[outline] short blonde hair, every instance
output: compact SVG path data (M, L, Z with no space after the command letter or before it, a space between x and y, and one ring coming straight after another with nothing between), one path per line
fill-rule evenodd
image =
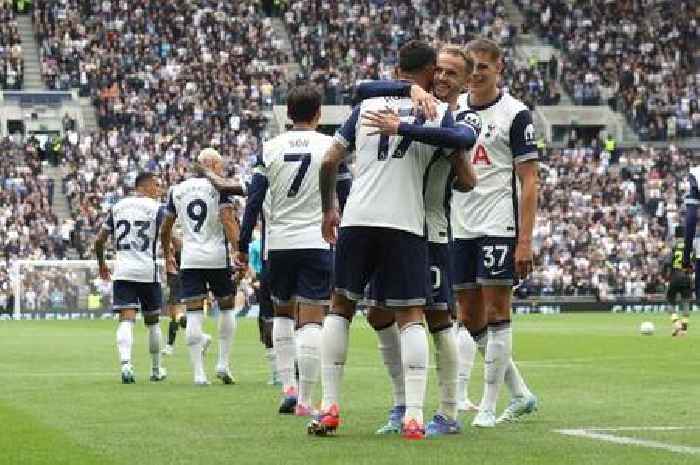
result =
M215 148L208 147L201 150L197 158L197 161L203 164L206 162L222 162L222 158L220 154Z

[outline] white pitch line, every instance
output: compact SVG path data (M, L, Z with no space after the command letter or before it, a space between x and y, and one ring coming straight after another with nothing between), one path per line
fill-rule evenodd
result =
M700 426L640 426L636 427L632 426L630 427L587 427L581 429L588 431L605 431L609 432L622 431L670 431L691 430L695 430L700 429Z
M629 445L666 450L677 453L688 454L696 454L700 455L700 448L694 447L670 444L659 441L640 439L614 435L595 431L628 431L639 430L662 431L669 431L687 429L696 429L698 428L664 427L642 427L638 428L626 427L621 429L617 428L570 429L554 430L556 432L565 435L577 437L582 437L624 445Z

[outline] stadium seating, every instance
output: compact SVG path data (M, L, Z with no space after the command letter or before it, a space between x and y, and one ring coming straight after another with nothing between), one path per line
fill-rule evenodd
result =
M696 4L692 1L684 0L673 2L645 2L638 0L612 2L603 0L566 2L557 0L518 0L526 15L527 23L533 25L536 33L564 52L563 75L566 88L577 104L608 104L618 111L622 111L643 140L663 140L700 135L700 116L695 52L698 40Z
M669 240L676 226L682 222L681 210L687 187L684 177L694 153L671 146L667 149L641 148L612 155L593 144L592 146L550 151L542 161L538 219L534 234L536 265L534 274L523 286L522 293L529 295L595 295L602 299L624 296L631 297L660 291L663 262L670 256Z
M166 184L176 183L182 173L182 163L204 146L216 145L227 160L229 173L246 172L265 132L266 120L262 110L271 106L278 92L283 92L286 57L268 18L262 16L256 2L198 2L204 9L188 2L153 2L144 7L106 2L95 10L86 2L39 1L36 6L34 21L42 52L47 85L56 88L79 88L81 95L90 96L96 108L99 130L93 134L77 133L75 143L64 143L67 191L76 224L79 216L89 218L84 227L94 228L105 209L124 192L124 188L139 169L146 168L163 173ZM196 26L184 28L183 23Z
M23 87L24 73L24 63L22 55L21 40L17 27L15 14L12 8L12 2L0 1L0 89L13 90L18 90Z
M285 23L292 40L292 47L296 58L311 79L324 88L326 104L350 104L353 86L359 81L367 79L391 78L397 60L399 46L410 39L423 39L431 42L463 44L478 35L494 39L505 48L506 73L504 83L511 93L531 106L538 104L555 104L558 100L556 88L547 78L546 72L536 66L518 66L514 63L511 47L517 30L505 19L503 1L443 1L425 2L415 9L416 2L406 1L388 3L366 0L361 2L345 0L334 2L318 2L307 0L288 2L284 15Z
M2 257L0 268L5 267L10 259L38 259L63 258L65 248L57 218L52 211L52 203L53 187L52 182L42 172L41 156L38 147L30 143L20 145L9 138L5 138L0 141L0 151L3 155L0 159L0 253Z
M161 173L167 186L180 180L192 155L205 145L216 145L226 157L228 175L247 176L266 132L262 109L286 95L285 57L271 21L263 17L256 2L199 2L209 9L197 11L189 2L155 2L146 7L126 7L117 1L93 11L90 2L36 1L34 23L41 46L46 83L55 88L77 88L94 103L100 121L96 132L69 130L62 146L64 188L73 216L50 230L58 243L40 240L24 246L27 255L45 257L60 256L68 246L79 257L89 257L89 242L107 208L126 192L137 171L144 168ZM609 154L596 141L591 145L547 152L543 158L540 216L536 231L537 266L534 275L520 289L529 295L633 295L657 287L670 233L679 221L684 187L682 179L692 153L672 147L664 151L647 147ZM515 66L510 47L517 31L504 19L501 1L428 2L416 10L413 2L315 2L299 0L281 4L293 51L305 72L325 90L326 104L349 102L354 84L361 79L390 77L400 43L412 36L462 44L477 35L490 36L506 47L506 87L530 105L557 103L557 87L545 78L553 72L536 66ZM583 81L585 98L606 98L606 92L587 81L619 86L617 70L598 63L599 54L582 54L590 62L575 62L573 45L586 28L586 21L566 21L569 16L580 19L581 12L565 10L557 2L542 1L520 2L529 18L538 7L551 18L537 19L537 32L572 53L563 62L564 78L574 86ZM648 84L629 87L612 103L648 95ZM601 74L598 80L577 74L579 69ZM569 27L559 30L554 27L554 15ZM646 83L651 77L636 73L635 82ZM697 104L689 101L690 116ZM667 94L671 102L681 94ZM182 23L196 26L183 30Z

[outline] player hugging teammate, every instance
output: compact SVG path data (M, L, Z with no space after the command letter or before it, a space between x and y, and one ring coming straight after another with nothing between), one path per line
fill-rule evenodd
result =
M445 46L439 52L421 41L408 42L399 50L399 80L374 82L359 89L363 99L332 139L317 133L322 98L312 86L302 85L290 91L287 113L294 124L291 130L265 143L251 183L241 242L235 259L240 267L247 263L251 232L262 212L264 220L262 265L274 304L272 338L276 367L284 388L279 413L312 414L312 390L320 377L322 384L322 407L307 426L308 433L322 436L336 431L340 424L340 393L348 347L349 330L358 300L369 300L369 322L377 332L381 353L393 384L394 400L388 423L376 433L400 433L408 440L461 432L457 411L478 410L473 427L492 427L502 421L512 421L537 409L537 399L529 390L512 359L511 302L513 284L532 270L532 234L537 205L538 165L533 122L526 106L499 88L503 64L500 48L491 41L479 39L465 47ZM238 240L236 227L231 218L229 194L241 188L223 177L218 153L201 153L199 175L171 189L162 237L166 257L170 257L170 233L175 217L183 221L182 294L188 309L187 343L190 347L197 385L206 383L201 356L206 340L202 332L201 299L208 288L222 301L221 346L217 374L224 382L232 381L228 366L228 349L232 335L232 287L228 268L229 246ZM428 343L425 322L435 341L441 406L429 422L423 420L428 362ZM468 402L466 391L477 348L485 358L485 387L479 407ZM499 390L506 383L512 400L498 419L495 413ZM337 172L352 160L355 166L352 187L347 194L346 173ZM455 330L450 309L458 316L459 328ZM299 369L299 383L294 376L295 359Z

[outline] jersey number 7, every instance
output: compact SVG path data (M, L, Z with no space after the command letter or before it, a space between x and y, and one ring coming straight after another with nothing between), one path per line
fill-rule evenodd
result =
M284 154L284 162L301 162L298 170L287 193L287 197L291 198L297 195L302 182L309 168L311 160L311 153L301 153L297 154Z

